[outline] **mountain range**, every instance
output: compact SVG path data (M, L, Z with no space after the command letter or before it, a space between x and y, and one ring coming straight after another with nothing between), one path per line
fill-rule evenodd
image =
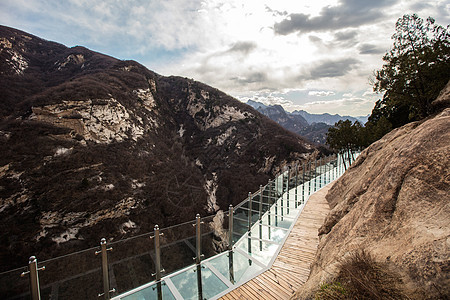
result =
M367 121L369 116L350 117L352 116L341 116L337 114L332 115L327 113L321 114L312 114L302 110L290 112L286 111L281 105L266 105L260 102L249 100L246 103L251 106L261 113L265 115L285 128L306 138L315 143L321 144L325 144L327 130L340 120L349 120L352 122L358 121L364 125Z
M36 255L41 260L97 245L103 236L112 241L152 230L155 224L163 227L195 219L196 214L209 215L241 202L250 191L255 191L286 166L296 161L313 159L327 151L283 128L251 107L214 88L191 79L173 76L167 77L154 73L135 61L124 61L77 46L70 48L9 27L0 26L0 221L0 256L4 258L0 271L24 265L30 255Z

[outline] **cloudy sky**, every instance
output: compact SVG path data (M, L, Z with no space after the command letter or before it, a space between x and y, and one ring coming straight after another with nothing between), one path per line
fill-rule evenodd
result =
M328 112L355 116L369 114L380 95L373 94L369 79L374 71L382 66L382 56L392 45L391 37L394 32L395 21L405 13L417 13L422 19L432 15L440 25L450 24L450 0L288 0L126 0L0 0L0 24L17 28L46 39L70 46L80 45L122 59L136 60L155 72L164 75L180 75L207 83L245 102L250 99L268 104L282 104L289 112L300 108L312 113Z

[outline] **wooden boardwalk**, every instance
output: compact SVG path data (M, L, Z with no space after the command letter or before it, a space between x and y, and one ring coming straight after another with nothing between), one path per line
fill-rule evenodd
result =
M307 281L310 271L310 267L313 261L319 243L318 234L318 230L323 223L326 216L330 210L329 206L325 199L325 195L333 184L329 184L311 196L294 226L274 263L270 269L241 286L220 298L224 300L241 299L288 299Z

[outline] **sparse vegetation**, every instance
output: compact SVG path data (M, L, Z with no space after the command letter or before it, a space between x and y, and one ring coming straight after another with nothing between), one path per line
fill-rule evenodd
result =
M340 264L340 270L334 282L322 284L314 297L319 300L352 299L377 299L381 300L388 299L396 300L401 299L409 299L407 295L405 294L400 276L390 269L387 263L377 262L366 250L360 250L353 253Z
M380 70L376 71L373 81L374 92L383 93L383 98L377 101L367 122L364 127L356 123L352 125L350 121L346 123L340 122L336 123L334 128L329 129L327 135L327 144L332 148L338 151L348 151L353 147L366 147L392 130L413 121L417 121L427 117L434 113L432 103L450 79L450 38L449 25L445 27L435 24L435 20L430 17L425 21L415 14L411 15L405 15L397 21L394 35L391 37L394 41L393 48L383 56L384 64Z

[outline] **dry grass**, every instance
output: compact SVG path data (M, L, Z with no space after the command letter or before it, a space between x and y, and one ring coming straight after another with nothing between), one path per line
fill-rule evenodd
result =
M316 293L315 298L324 300L341 299L410 299L403 291L403 284L400 276L390 269L386 263L376 262L368 252L362 250L353 253L340 264L340 271L335 281L331 283L322 284Z

